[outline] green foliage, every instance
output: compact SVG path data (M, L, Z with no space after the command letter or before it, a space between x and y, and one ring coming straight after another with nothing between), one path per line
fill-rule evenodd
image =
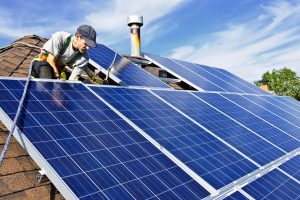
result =
M267 84L270 90L274 91L276 95L283 96L289 96L294 98L300 101L300 79L295 72L287 68L282 68L284 69L277 70L273 69L271 73L269 71L265 72L262 76L262 80L260 81L255 81L254 83L258 86L265 84Z

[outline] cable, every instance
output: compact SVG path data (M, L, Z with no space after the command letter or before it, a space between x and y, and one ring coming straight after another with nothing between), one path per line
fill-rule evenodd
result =
M30 80L31 73L32 71L32 67L34 60L32 60L30 64L29 72L26 81L21 99L13 122L13 125L9 133L7 138L0 156L0 167L1 167L6 153L8 149L10 142L11 139L17 123L19 119L20 114L22 109L26 94L27 94L28 87ZM3 48L10 48L10 47L15 45L16 44L21 44L29 47L41 49L40 47L28 44L21 42L16 42Z
M107 74L103 82L105 84L109 83L108 82L108 80L110 72L112 69L114 65L118 54L116 49L114 50L115 52L114 58L109 67L108 70Z

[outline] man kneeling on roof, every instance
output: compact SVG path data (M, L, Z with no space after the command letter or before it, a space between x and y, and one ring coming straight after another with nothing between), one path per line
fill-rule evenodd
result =
M82 25L78 27L75 37L66 32L58 32L54 33L50 39L45 43L40 54L34 59L32 70L32 75L36 78L43 78L47 79L58 78L67 78L65 77L59 77L65 74L64 70L65 66L68 66L73 69L73 70L68 80L78 80L83 70L87 70L88 60L87 50L92 47L96 47L96 33L93 27L86 25Z

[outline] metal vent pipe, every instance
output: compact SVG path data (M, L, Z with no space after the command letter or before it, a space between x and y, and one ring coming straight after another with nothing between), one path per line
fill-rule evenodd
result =
M128 26L130 27L131 35L131 56L136 56L140 57L141 55L141 49L140 32L140 28L143 24L143 17L141 16L136 15L132 15L128 17Z

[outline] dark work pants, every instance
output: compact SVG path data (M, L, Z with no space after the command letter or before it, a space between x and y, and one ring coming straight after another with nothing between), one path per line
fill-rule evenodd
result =
M35 61L33 62L32 71L32 75L36 78L53 79L54 77L54 71L50 64L48 62L40 61Z

